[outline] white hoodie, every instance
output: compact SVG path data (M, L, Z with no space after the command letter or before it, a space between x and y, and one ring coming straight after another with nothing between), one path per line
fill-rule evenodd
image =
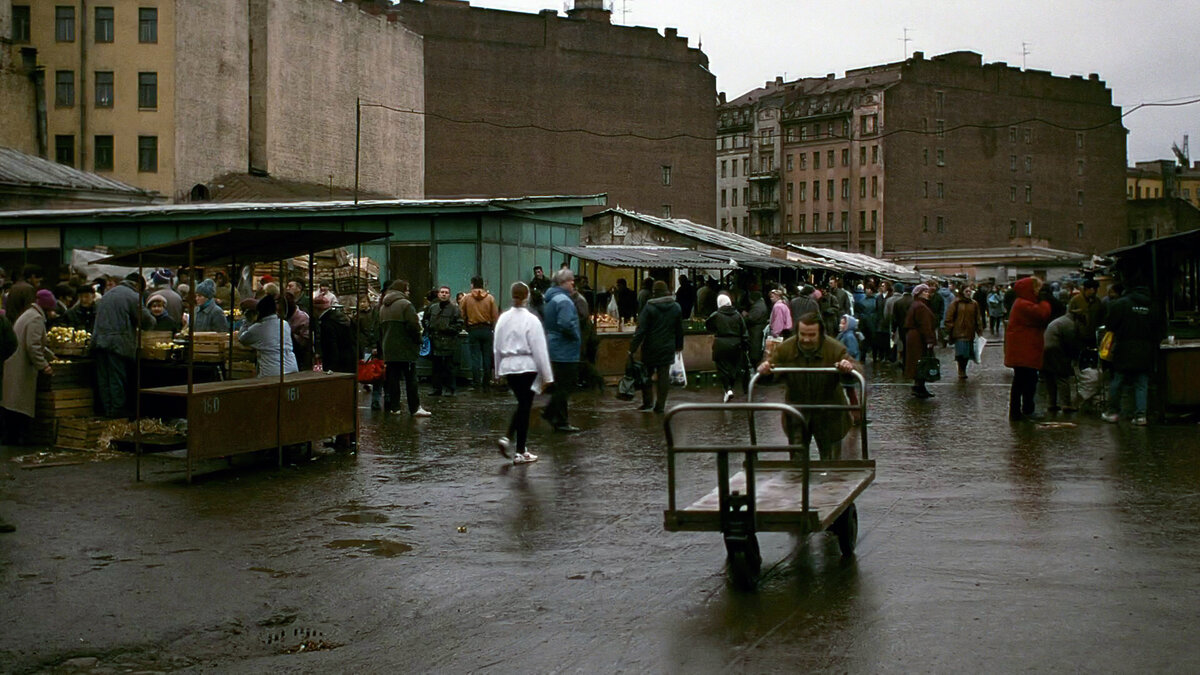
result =
M514 374L533 372L538 373L531 388L535 393L541 393L544 385L554 381L543 327L541 321L525 307L512 307L501 314L494 329L493 348L496 377Z

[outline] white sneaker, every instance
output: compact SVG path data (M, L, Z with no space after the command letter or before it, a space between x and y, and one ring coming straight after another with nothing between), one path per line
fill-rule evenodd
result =
M1137 414L1132 420L1132 425L1137 426L1147 426L1148 422L1147 417L1143 414Z
M413 417L429 417L433 414L422 407L419 407L418 410L412 413Z
M1119 417L1118 413L1114 412L1106 412L1101 415L1101 419L1107 422L1111 423L1115 423L1118 421Z
M506 437L502 437L498 439L497 444L501 455L506 458L510 458L511 441Z
M732 390L727 390L724 395L723 402L728 403L732 399L734 395Z
M513 464L520 464L536 462L538 460L538 456L526 451L525 452L516 454L513 459Z

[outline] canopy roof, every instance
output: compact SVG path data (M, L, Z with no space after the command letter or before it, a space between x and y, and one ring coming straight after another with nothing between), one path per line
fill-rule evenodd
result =
M723 252L708 254L686 248L643 246L555 246L554 250L580 259L612 267L631 268L689 268L734 270L740 266Z
M97 263L140 267L183 267L192 262L199 266L229 265L235 262L270 262L390 237L389 232L365 232L309 229L285 230L228 229L221 231L134 250L97 261ZM194 245L194 261L189 259L189 251Z

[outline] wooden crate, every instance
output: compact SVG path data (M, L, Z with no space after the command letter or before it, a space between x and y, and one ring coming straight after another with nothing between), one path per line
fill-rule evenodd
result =
M56 446L73 449L92 450L105 449L99 447L100 438L107 428L109 421L99 417L80 417L76 418L64 418L57 421L57 433Z
M55 354L56 358L60 358L83 357L87 355L89 348L83 345L71 344L50 346L51 351Z
M73 388L38 392L36 396L35 413L35 419L50 419L68 417L89 416L93 414L94 408L93 392L91 388Z
M48 376L39 372L37 387L38 391L53 391L62 389L83 388L91 389L94 385L95 368L93 359L87 358L50 364L54 373Z
M142 348L151 347L158 344L172 342L173 334L171 331L144 331L141 335L141 344Z

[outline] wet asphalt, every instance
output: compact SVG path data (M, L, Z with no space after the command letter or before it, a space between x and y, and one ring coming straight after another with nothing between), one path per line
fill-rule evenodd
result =
M966 383L950 379L932 386L936 399L915 401L891 365L869 366L872 456L878 461L877 481L858 498L859 538L856 556L842 559L833 537L761 534L764 574L756 593L738 592L727 581L720 533L665 533L666 463L661 419L607 393L574 396L571 420L583 433L555 435L536 416L530 443L540 462L512 467L493 446L512 409L509 395L473 392L423 402L435 415L425 420L371 411L364 395L359 452L296 459L279 470L268 457L209 462L189 487L176 460L148 458L139 484L132 458L30 470L6 461L0 473L0 514L19 529L0 536L0 672L426 672L679 673L778 672L1200 672L1200 437L1193 422L1137 428L1082 414L1051 419L1077 422L1076 427L1050 428L1007 421L1008 371L1000 365L1000 350L991 347ZM743 418L715 412L686 426L691 442L744 442ZM681 462L680 500L701 497L716 481L711 458L696 456ZM721 392L712 387L671 392L671 403L717 400ZM781 439L776 423L762 425L769 441ZM29 450L3 449L7 459Z

